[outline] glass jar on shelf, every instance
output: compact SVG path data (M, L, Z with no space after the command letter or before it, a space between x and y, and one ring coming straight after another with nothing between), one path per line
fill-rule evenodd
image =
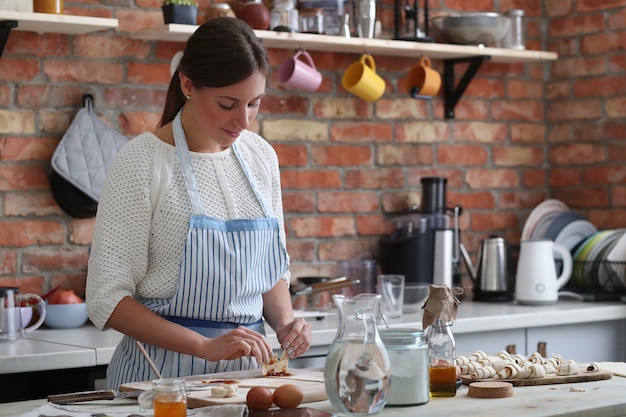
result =
M285 32L299 32L299 12L296 7L295 0L274 0L271 12L271 17L270 30Z
M300 31L303 33L324 34L324 10L321 8L306 8L301 10L300 15Z

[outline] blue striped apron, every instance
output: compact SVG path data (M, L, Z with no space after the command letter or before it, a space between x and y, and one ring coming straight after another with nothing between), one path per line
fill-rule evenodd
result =
M237 142L232 145L232 149L262 207L266 217L257 219L245 219L223 220L206 216L193 171L190 155L179 114L174 118L173 127L176 148L193 211L190 217L189 230L182 257L177 290L171 299L142 299L138 301L165 318L198 332L208 337L217 337L241 325L246 326L264 334L262 317L263 305L262 294L270 290L288 270L288 260L286 250L280 239L277 218L271 217L272 209L260 193L254 179L241 155ZM164 378L250 369L259 366L253 357L213 362L147 345L146 349ZM150 380L156 377L137 348L134 339L124 335L113 356L107 371L109 389L117 389L121 383Z

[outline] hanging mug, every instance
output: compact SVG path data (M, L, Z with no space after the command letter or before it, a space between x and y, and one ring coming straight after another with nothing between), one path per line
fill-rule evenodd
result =
M386 85L384 79L377 74L374 59L370 54L363 54L359 61L352 63L345 71L342 78L342 86L351 93L369 102L373 102L379 99L384 93Z
M572 257L568 249L562 245L549 240L522 240L517 268L515 288L515 299L519 304L536 305L554 304L558 299L558 291L569 281L572 271ZM555 253L559 253L563 263L563 271L557 276L555 257Z
M431 60L427 57L421 57L418 64L417 64L410 69L407 80L410 95L434 96L438 94L441 86L441 76L437 71L431 68Z
M308 52L304 51L298 51L295 55L284 60L279 67L278 74L278 79L281 84L294 88L300 89L311 92L316 91L322 83L322 74L316 68L312 58Z

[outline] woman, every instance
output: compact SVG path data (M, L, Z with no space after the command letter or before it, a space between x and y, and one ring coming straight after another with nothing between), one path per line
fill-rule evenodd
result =
M293 358L305 352L310 344L310 325L302 319L294 319L288 286L289 278L277 155L264 139L246 129L257 114L269 72L266 51L247 24L233 18L217 18L202 24L189 39L177 70L172 78L159 128L153 133L144 133L131 140L120 152L109 169L100 198L88 271L87 302L90 318L98 328L112 327L125 335L115 351L107 372L109 388L116 389L123 383L156 378L135 344L137 340L144 344L163 377L169 377L248 369L269 361L272 351L264 336L262 316L275 331L281 346Z

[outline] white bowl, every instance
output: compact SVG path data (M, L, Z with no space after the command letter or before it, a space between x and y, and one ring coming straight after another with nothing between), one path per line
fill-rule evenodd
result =
M46 315L44 320L44 324L49 327L54 329L69 328L76 328L80 327L86 323L88 316L85 303L78 304L46 304Z

